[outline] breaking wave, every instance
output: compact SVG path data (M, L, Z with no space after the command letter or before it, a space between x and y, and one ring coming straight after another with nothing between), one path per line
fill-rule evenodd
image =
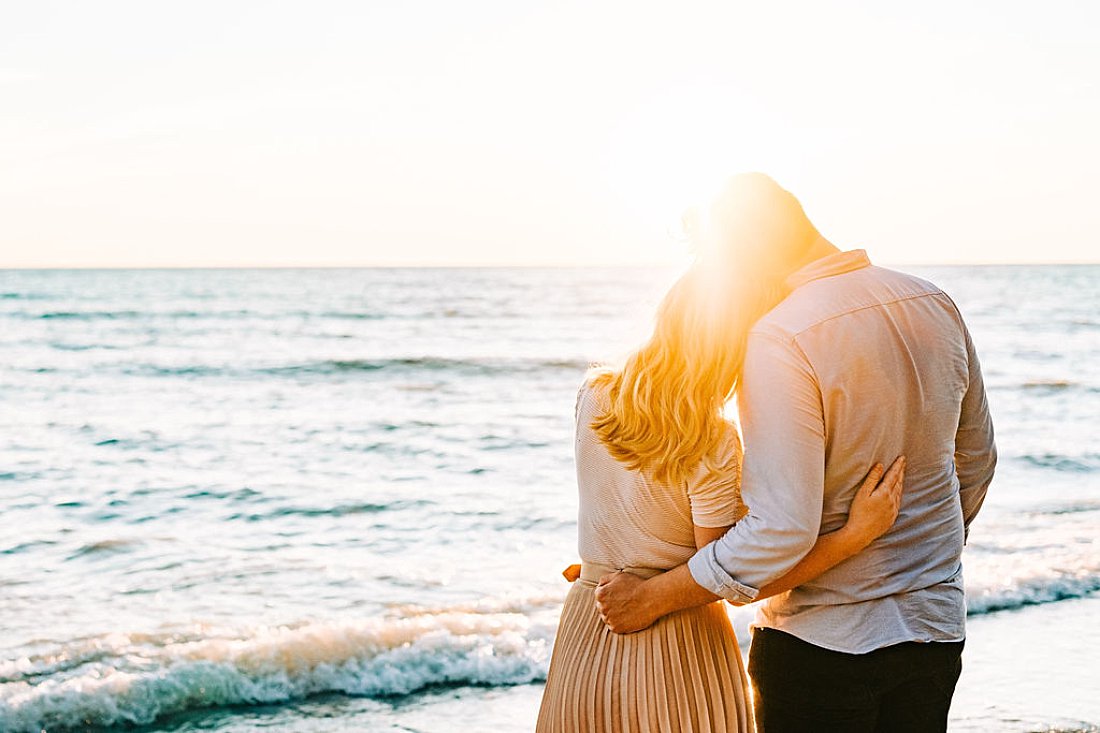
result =
M436 611L411 611L394 618L255 628L233 632L211 629L201 636L117 634L85 639L38 655L0 663L0 730L12 733L78 730L91 726L146 725L162 717L191 709L289 701L324 692L375 697L403 696L436 685L516 685L545 679L559 599L536 599L528 602L487 604Z

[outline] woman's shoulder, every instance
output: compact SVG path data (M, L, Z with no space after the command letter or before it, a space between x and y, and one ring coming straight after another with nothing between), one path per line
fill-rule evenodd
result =
M717 442L715 451L718 458L723 461L734 460L739 463L743 452L743 448L739 430L736 424L728 420L723 420L720 427L721 433Z
M585 408L590 399L593 387L590 377L587 375L582 381L577 391L575 399L575 417L579 419L582 412Z
M583 403L589 403L605 407L608 399L609 381L609 372L594 367L585 376L578 389L576 397L576 406L578 413Z
M732 481L739 485L740 474L743 457L743 449L737 425L727 421L723 421L717 438L708 450L707 456L697 466L694 476L689 482L689 491L717 482Z
M612 381L616 373L611 367L599 364L593 364L585 374L582 380L580 390L600 391L606 390Z

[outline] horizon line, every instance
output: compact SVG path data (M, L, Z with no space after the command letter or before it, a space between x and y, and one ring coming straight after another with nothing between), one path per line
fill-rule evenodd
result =
M311 270L366 269L603 269L617 268L624 269L648 269L678 267L684 263L664 262L642 263L618 263L388 263L366 264L246 264L122 265L0 265L0 271L56 271L167 270ZM884 261L877 263L888 267L973 267L1100 266L1100 260L1094 261L1043 261L1009 262L972 261L962 262L904 262Z

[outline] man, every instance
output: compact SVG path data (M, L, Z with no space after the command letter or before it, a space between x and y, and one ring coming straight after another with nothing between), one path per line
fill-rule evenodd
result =
M960 670L965 618L961 554L970 523L979 511L995 468L996 449L979 362L965 324L952 300L934 285L911 276L872 266L863 250L842 252L817 232L794 197L761 173L734 177L711 211L712 234L729 254L730 266L747 266L784 287L785 298L750 330L738 407L744 439L743 496L750 513L719 540L701 549L687 564L646 581L625 573L604 577L596 595L601 613L611 630L622 633L643 629L665 614L724 598L735 603L752 602L761 587L790 570L821 535L842 526L866 467L887 456L906 455L907 479L901 510L894 527L863 551L811 582L763 602L754 625L748 672L754 684L757 725L763 733L798 731L943 731Z

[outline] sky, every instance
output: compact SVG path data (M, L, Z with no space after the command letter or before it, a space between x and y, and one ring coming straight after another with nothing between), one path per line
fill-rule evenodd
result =
M1100 217L1100 3L1055 1L798 2L396 1L39 2L0 5L0 267L650 264L683 258L683 245L672 235L684 207L703 201L729 173L767 171L798 196L821 231L841 248L862 247L886 263L1099 262Z

